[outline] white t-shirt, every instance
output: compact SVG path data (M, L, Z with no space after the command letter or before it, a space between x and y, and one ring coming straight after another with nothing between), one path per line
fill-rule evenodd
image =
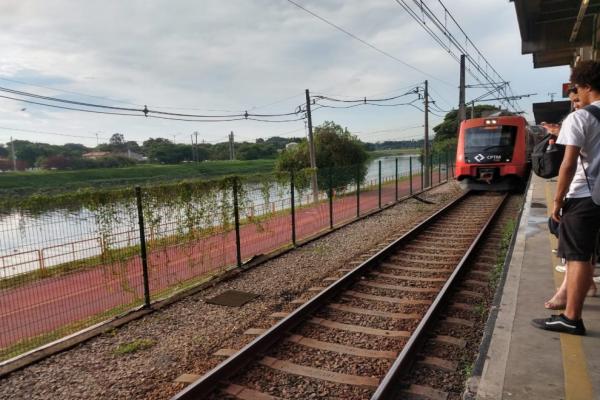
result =
M578 198L591 196L586 179L586 176L582 167L582 160L585 167L590 186L594 187L595 178L600 174L600 121L586 110L580 109L568 115L562 124L557 141L558 144L579 146L581 148L580 155L577 164L577 169L568 191L567 198ZM592 103L595 107L600 107L600 100Z

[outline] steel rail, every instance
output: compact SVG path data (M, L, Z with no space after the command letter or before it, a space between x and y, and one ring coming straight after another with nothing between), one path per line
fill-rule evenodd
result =
M467 191L456 199L439 210L422 222L375 254L325 289L258 337L250 343L174 396L170 400L192 400L203 399L215 390L219 384L227 379L257 358L274 344L282 339L291 330L303 322L313 313L353 283L384 258L394 251L402 243L411 239L459 204L471 193Z
M428 336L428 332L440 309L445 304L455 283L460 277L468 260L473 256L475 248L481 243L481 239L487 232L508 198L508 194L504 194L504 196L468 249L428 309L424 316L381 382L374 394L372 395L370 400L385 400L394 398L402 388L399 384L400 378L409 371L417 356Z

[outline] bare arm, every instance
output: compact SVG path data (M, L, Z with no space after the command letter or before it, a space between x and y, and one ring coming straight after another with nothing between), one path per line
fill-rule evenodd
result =
M580 147L571 145L566 145L564 157L560 167L557 185L557 189L554 200L554 205L552 215L553 219L558 222L560 219L560 210L564 204L564 199L567 193L576 171L578 159L580 152Z

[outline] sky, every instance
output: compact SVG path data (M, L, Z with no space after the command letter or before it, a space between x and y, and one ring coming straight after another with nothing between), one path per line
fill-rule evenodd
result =
M459 64L394 0L294 0L299 4L393 57L389 57L335 29L286 0L173 0L133 1L3 0L0 4L0 87L75 101L140 109L145 105L154 110L181 113L224 114L251 113L289 113L305 102L305 88L313 94L345 99L394 97L427 80L438 115L458 105ZM181 143L189 143L192 132L198 132L198 140L212 143L225 141L232 130L237 141L252 141L273 136L302 137L306 135L305 121L278 123L252 121L208 122L186 122L130 116L104 115L57 109L0 98L0 143L10 142L10 138L55 144L80 143L90 146L105 142L116 132L140 144L149 138L163 137ZM549 92L560 96L561 84L568 80L568 67L533 69L532 55L523 55L514 7L508 0L442 0L450 12L500 76L510 82L513 94L537 94L518 101L528 119L532 120L531 102L550 101ZM423 112L410 106L380 107L366 105L344 109L321 108L313 112L313 126L333 120L365 141L419 139L424 135ZM439 0L424 1L443 18ZM482 94L481 89L467 89L467 101ZM443 118L430 114L430 126L435 126ZM467 75L467 84L477 83ZM455 27L451 32L462 37Z

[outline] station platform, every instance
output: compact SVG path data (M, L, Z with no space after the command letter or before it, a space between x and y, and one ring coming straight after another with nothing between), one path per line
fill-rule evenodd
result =
M586 297L583 316L588 335L582 337L545 331L534 328L530 323L531 319L546 317L557 312L544 309L544 302L550 298L563 279L563 273L556 272L554 267L561 262L551 251L557 247L557 239L548 232L547 220L550 213L556 184L555 180L547 180L534 176L530 184L500 301L497 305L497 316L491 332L491 341L480 372L471 383L471 393L476 393L474 397L481 400L514 399L565 399L569 400L600 399L600 297Z

